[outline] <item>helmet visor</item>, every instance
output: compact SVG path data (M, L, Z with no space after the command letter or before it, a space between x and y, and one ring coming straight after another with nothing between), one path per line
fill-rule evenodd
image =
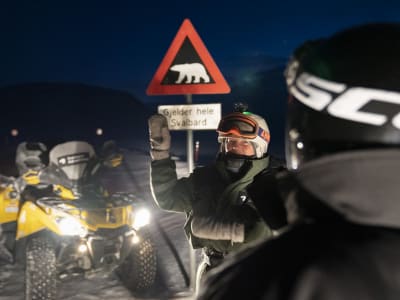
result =
M221 148L222 152L227 154L229 153L237 156L252 157L256 155L254 143L250 140L245 138L235 137L221 137L218 139L221 144Z

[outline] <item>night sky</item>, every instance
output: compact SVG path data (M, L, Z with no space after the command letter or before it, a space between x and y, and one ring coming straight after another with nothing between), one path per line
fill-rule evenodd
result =
M120 0L106 1L16 1L1 1L0 8L1 45L0 50L0 87L18 84L41 82L79 83L129 92L143 103L163 104L161 96L147 96L145 91L182 23L186 17L191 21L225 78L242 77L244 86L252 84L251 72L272 68L269 64L281 66L275 75L280 77L285 63L293 50L305 40L326 36L346 27L367 22L400 21L400 1L394 1L279 1L144 1ZM272 117L269 122L280 122L277 126L281 133L283 114L282 109L275 111L272 104L267 113ZM275 86L273 81L258 83L273 92ZM180 104L184 104L183 95L167 96ZM244 89L237 94L244 98L249 90ZM8 106L3 100L3 108Z
M265 1L138 1L19 1L2 1L0 7L1 46L0 53L0 86L14 83L38 81L67 81L78 82L133 91L141 97L184 19L189 18L198 32L222 73L232 65L238 57L253 57L266 56L287 58L295 47L305 40L330 34L346 26L371 21L400 21L400 1L394 1Z

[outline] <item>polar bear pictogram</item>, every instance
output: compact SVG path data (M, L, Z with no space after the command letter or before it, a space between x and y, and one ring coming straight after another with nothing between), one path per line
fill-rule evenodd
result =
M193 83L200 83L200 79L201 79L206 83L210 82L210 78L207 74L205 67L200 63L186 63L184 64L177 64L170 67L171 72L172 71L179 72L179 74L178 78L175 83L179 84L183 82L184 79L186 78L185 84ZM192 81L193 77L195 79Z

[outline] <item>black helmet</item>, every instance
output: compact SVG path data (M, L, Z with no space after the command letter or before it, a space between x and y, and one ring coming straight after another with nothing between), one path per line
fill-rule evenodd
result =
M307 42L297 49L289 63L285 72L289 95L286 135L286 155L289 168L295 169L303 162L334 152L375 147L400 147L400 24L381 23L358 26L338 33L329 38Z

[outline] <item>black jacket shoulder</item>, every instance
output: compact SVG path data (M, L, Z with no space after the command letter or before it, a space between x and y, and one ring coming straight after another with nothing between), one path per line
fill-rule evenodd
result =
M400 249L400 230L363 226L341 221L336 223L316 224L305 224L298 225L279 236L245 252L240 256L227 258L224 264L210 273L205 282L204 293L199 299L264 299L268 300L287 299L310 299L333 300L340 299L344 300L357 299L371 300L390 299L398 299L400 291L400 279L391 275L400 273L400 260L397 254Z

